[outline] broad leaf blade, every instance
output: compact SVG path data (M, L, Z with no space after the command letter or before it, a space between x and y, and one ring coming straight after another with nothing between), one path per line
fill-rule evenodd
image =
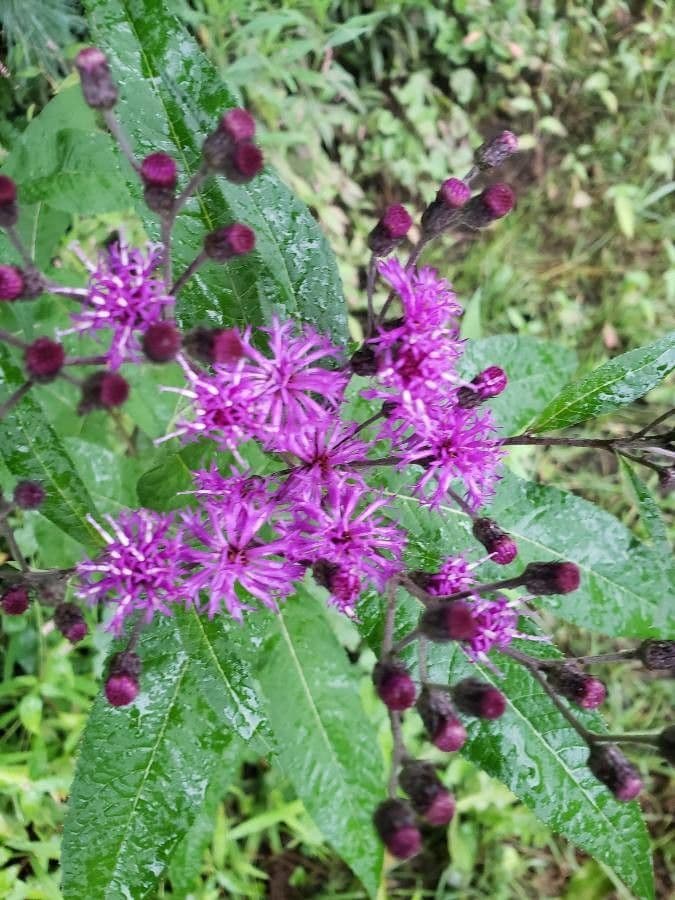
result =
M65 826L63 848L63 889L65 900L114 900L121 896L156 897L156 885L178 841L187 832L232 739L232 697L221 696L221 715L217 715L201 689L208 675L208 664L185 648L180 631L195 614L177 613L175 619L163 619L143 634L139 652L143 660L142 692L134 705L116 710L98 697L85 732Z
M233 221L242 221L256 230L256 253L226 266L208 265L191 281L182 299L179 311L184 324L226 322L240 324L268 320L273 312L299 316L343 341L346 330L345 310L335 261L318 226L307 210L269 169L246 185L235 185L223 179L212 180L203 196L191 202L179 220L173 240L177 272L199 253L205 232ZM201 144L225 110L239 103L179 23L159 0L123 3L118 0L87 0L90 24L97 43L109 54L113 75L121 85L122 101L117 109L139 157L160 149L175 155L186 178L199 166Z
M572 375L576 367L576 355L568 349L552 343L518 335L498 335L467 343L461 362L461 370L469 379L490 365L498 365L506 372L508 379L507 389L498 397L489 402L504 435L516 434L526 427L532 420L558 393L561 387Z
M675 610L671 601L675 578L674 566L651 546L641 542L615 517L584 499L557 489L521 480L506 471L489 512L518 542L519 556L509 568L488 565L481 568L481 576L487 581L520 571L528 562L550 559L569 559L581 568L581 584L578 590L566 595L545 597L538 602L557 616L589 629L612 636L647 637L670 637L675 629ZM402 524L417 542L437 553L458 553L471 546L481 550L472 537L468 517L455 507L443 506L435 513L420 506L419 501L394 488L391 492L392 501ZM401 485L401 476L388 473L382 479L392 485Z
M311 816L328 840L361 880L371 897L376 894L383 853L372 826L372 812L384 797L383 766L373 726L365 716L359 698L358 678L333 634L323 610L311 596L301 591L297 599L288 601L281 613L271 621L267 638L260 654L259 682L266 701L270 726L277 740L279 761Z
M567 386L540 414L530 428L535 432L568 427L606 413L631 403L652 389L671 373L675 367L675 331L649 345L618 356L596 369L583 379Z

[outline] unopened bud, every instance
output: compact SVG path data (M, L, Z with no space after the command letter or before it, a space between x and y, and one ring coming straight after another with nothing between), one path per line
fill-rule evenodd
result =
M6 265L0 265L0 301L13 301L21 297L24 291L24 274L17 267Z
M476 518L473 524L473 535L486 549L494 562L500 565L507 565L515 559L518 553L517 543L506 533L502 530L494 520L487 518Z
M419 624L419 630L425 637L434 642L445 642L453 640L462 641L471 640L477 633L479 627L474 615L471 605L461 600L429 605L422 614Z
M224 263L236 256L244 255L252 251L255 246L255 232L245 224L236 223L218 229L205 236L204 243L204 249L209 258L220 263Z
M623 754L616 745L608 744L594 744L591 749L587 764L592 773L597 779L608 787L617 800L625 802L635 799L642 789L643 784L638 772Z
M638 657L646 668L652 670L662 670L671 669L675 670L675 641L671 640L660 640L650 639L643 642L638 649L637 653Z
M474 160L479 169L483 170L496 167L500 165L518 150L518 139L511 131L503 131L477 148L474 154Z
M458 708L466 714L488 719L497 719L505 712L506 702L504 695L490 684L483 682L476 678L469 677L461 681L452 688L452 696Z
M585 673L574 661L558 666L552 666L548 673L548 681L555 691L583 709L594 709L598 707L604 702L606 695L606 688L602 681Z
M166 188L174 188L177 182L177 165L173 158L167 154L162 152L156 152L145 157L141 163L140 172L141 177L145 184L157 187Z
M118 94L117 89L112 80L107 59L104 53L97 48L91 47L80 51L75 60L75 64L80 74L82 92L86 103L91 107L97 109L111 109L117 101Z
M57 377L63 367L65 359L65 352L62 345L45 337L34 340L24 351L24 358L26 370L33 381L41 383L49 383Z
M381 803L375 812L373 819L377 833L389 852L395 857L401 859L407 859L417 854L421 848L421 835L416 825L414 813L408 804L399 799L390 799Z
M578 589L580 582L580 572L578 566L571 562L550 562L530 563L524 571L521 577L521 582L532 594L541 596L559 594L566 594Z
M13 498L14 502L19 508L27 510L37 509L42 503L45 496L45 492L42 486L34 481L24 480L17 483L13 493Z
M432 690L424 688L416 705L419 714L432 744L444 752L450 752L458 750L463 746L467 738L466 730L463 724L457 717L449 697L445 692L438 690Z
M24 613L27 609L29 605L29 595L27 589L22 586L14 586L6 590L1 596L0 603L3 612L8 615L18 616Z
M235 143L243 141L250 141L254 136L256 127L254 118L246 109L240 108L234 108L225 113L222 117L219 124L219 128L223 132Z
M15 182L9 177L4 175L0 175L0 227L8 228L13 226L18 222L17 190Z
M142 347L145 355L151 362L164 363L174 359L181 347L181 335L173 322L156 322L149 326L142 338Z
M356 375L363 376L371 376L376 374L378 370L378 360L374 348L368 344L364 344L354 352L350 359L350 365L352 370Z
M491 366L472 379L471 384L461 387L458 391L458 404L463 408L473 408L485 401L501 394L507 386L507 376L501 368L496 366Z
M80 402L78 406L78 413L85 414L93 410L100 409L108 410L119 407L127 400L129 393L129 384L119 373L100 371L92 374L83 382Z
M58 630L73 644L77 643L83 639L88 632L88 629L81 610L78 606L72 603L60 603L56 608L54 612L54 622Z
M379 697L390 710L401 711L411 707L415 703L416 691L415 685L406 668L400 663L384 661L376 664L373 673L373 682Z
M513 191L508 185L499 183L488 187L479 195L472 198L462 210L461 222L464 226L476 230L484 228L497 219L502 217L512 210L515 203L515 195Z
M414 810L430 824L439 826L447 824L453 817L455 809L455 802L453 796L444 786L437 775L434 766L428 762L415 760L405 763L400 776L400 786L410 798Z
M396 248L406 236L412 224L412 219L405 207L399 204L395 204L388 207L379 221L368 237L368 248L377 256L386 256Z
M126 651L116 655L112 658L105 686L105 694L110 704L114 706L124 706L130 704L137 697L139 690L139 679L141 668L141 660L135 652Z

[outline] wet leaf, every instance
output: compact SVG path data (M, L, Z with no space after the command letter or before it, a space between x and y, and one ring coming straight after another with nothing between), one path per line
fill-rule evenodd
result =
M272 171L267 169L247 185L234 185L222 178L210 181L206 190L188 205L177 226L173 240L177 272L198 254L205 231L233 221L243 221L256 230L256 252L227 266L206 265L191 281L181 299L179 313L184 324L225 322L242 324L266 321L275 312L301 317L342 341L347 331L340 281L332 253L308 209L283 185ZM96 42L109 54L114 76L120 87L121 101L117 110L139 157L160 149L176 157L185 178L199 166L201 144L224 110L239 104L239 98L228 88L177 20L157 0L141 0L132 4L109 0L87 0L88 17ZM138 195L137 181L127 166L133 190ZM156 231L156 222L148 217L148 225Z
M99 544L96 533L86 520L87 514L95 510L93 502L64 445L47 421L37 401L28 393L0 422L0 443L3 448L3 460L9 471L19 479L35 480L44 486L46 496L39 512L80 543L90 547ZM14 392L25 380L21 371L13 361L7 349L0 345L0 375L2 379L3 398Z
M576 355L570 350L553 343L515 335L498 335L467 343L461 363L462 373L469 379L490 365L498 365L506 372L508 379L507 390L487 404L494 410L495 417L505 435L517 433L526 427L532 420L557 394L576 368Z
M371 897L376 894L383 852L376 838L371 819L374 809L384 798L383 766L374 728L364 714L359 697L358 678L337 641L320 604L303 590L299 596L287 602L279 616L271 618L268 634L259 656L258 680L267 703L267 715L278 746L278 759L308 811L324 835L360 879Z
M205 698L203 686L212 676L212 660L202 659L184 639L197 616L179 611L174 619L163 619L143 633L138 651L143 661L140 695L131 706L115 709L98 696L84 735L64 830L63 851L63 892L66 900L111 900L128 896L142 898L156 896L156 886L176 845L192 824L214 776L219 771L232 740L232 722L240 719L233 694L222 692L219 711ZM227 678L227 661L220 659L218 664Z
M649 345L618 356L597 368L586 377L569 385L541 412L529 430L536 432L567 427L606 413L631 403L645 394L669 375L675 367L675 331Z
M535 602L561 618L606 635L638 637L670 637L675 629L675 609L671 601L675 580L675 566L652 546L641 542L615 517L584 499L557 489L525 481L505 472L492 505L486 510L518 541L519 555L509 568L487 564L480 568L481 577L488 581L519 572L528 562L550 559L566 559L575 562L581 569L581 588L567 595L543 597ZM402 525L409 530L414 542L437 553L457 553L474 546L476 555L484 551L471 537L469 518L455 507L442 506L438 512L432 512L394 488L394 507ZM380 477L391 485L404 483L400 475L387 474Z
M665 555L664 559L669 559L672 552L672 546L668 535L667 528L659 507L646 484L638 477L632 465L620 456L621 469L629 483L638 505L640 516L650 542Z

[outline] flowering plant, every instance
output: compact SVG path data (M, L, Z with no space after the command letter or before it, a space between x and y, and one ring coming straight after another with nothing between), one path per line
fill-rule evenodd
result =
M374 896L386 847L390 862L420 853L426 827L446 826L455 813L455 799L436 773L434 752L463 752L504 781L548 823L613 867L637 895L649 896L646 835L634 801L645 779L618 744L653 744L673 763L674 725L641 735L609 735L596 712L607 691L589 667L607 660L637 660L650 671L675 669L675 646L661 531L640 545L618 521L580 498L517 480L507 469L510 446L578 444L657 470L664 491L673 485L672 411L626 433L601 439L546 434L632 402L673 367L672 335L559 390L565 375L549 346L468 343L461 335L462 304L449 281L420 258L429 243L457 231L479 232L512 211L515 193L492 176L517 149L517 138L506 130L478 147L470 172L447 178L418 220L398 203L385 208L370 235L365 288L368 312L362 341L348 346L333 259L311 218L264 167L253 117L216 88L198 93L211 75L192 75L204 141L173 127L174 147L156 141L141 104L120 97L115 78L134 73L134 56L87 48L76 59L84 101L116 140L123 159L111 162L113 187L147 206L147 228L158 240L139 247L118 231L92 259L75 247L86 276L78 285L50 270L28 249L22 215L34 216L32 173L24 179L20 158L0 176L0 224L16 257L0 266L2 364L7 388L0 407L13 493L0 509L0 526L11 560L0 572L4 614L24 615L31 602L44 606L67 641L85 645L95 621L115 639L84 741L65 834L64 889L67 897L152 892L176 842L188 830L228 747L239 743L279 759L317 823ZM385 763L359 696L357 676L334 634L340 616L373 650L372 688L386 710ZM543 610L635 643L604 656L563 657L552 647ZM94 416L105 422L99 450L123 482L130 474L135 484L100 507L101 476L69 455L67 438L84 432ZM35 510L78 543L71 560L24 552L15 530L27 510ZM532 369L548 367L534 396L517 388L526 352ZM163 45L152 59L167 79L177 51ZM423 726L424 742L416 744L403 730L404 720ZM629 859L616 850L616 832L637 850ZM141 86L153 102L165 99L165 86ZM85 110L79 95L55 101ZM222 108L210 119L215 95Z

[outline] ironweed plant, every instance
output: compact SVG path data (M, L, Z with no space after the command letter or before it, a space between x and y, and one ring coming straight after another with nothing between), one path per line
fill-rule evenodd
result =
M38 603L69 642L87 645L89 629L98 619L116 641L81 750L64 841L64 892L69 897L151 890L195 816L232 736L280 760L312 816L373 896L381 876L381 845L401 861L420 853L426 829L449 825L456 801L436 771L437 753L464 752L502 779L545 820L612 867L638 896L651 896L647 840L634 799L650 785L622 748L656 747L670 765L675 758L675 725L645 734L609 734L596 712L607 696L594 664L636 661L647 671L675 672L667 544L654 502L629 468L649 519L651 542L640 545L615 519L577 497L516 480L506 466L512 446L583 446L656 471L664 493L675 483L673 409L619 437L563 437L548 433L633 402L670 372L675 351L673 335L617 359L559 392L554 349L527 342L505 359L494 341L486 352L461 338L462 305L446 276L422 263L426 245L463 230L481 231L510 213L517 198L495 171L518 150L517 137L505 130L476 148L471 171L446 179L419 218L400 204L387 206L371 232L365 282L368 316L363 345L345 349L333 262L316 228L264 168L253 117L227 101L198 147L195 133L176 137L185 164L153 144L133 97L122 101L113 73L118 65L131 95L132 58L90 47L75 59L85 103L104 122L138 184L158 239L138 248L118 229L94 257L73 248L87 273L83 284L68 284L39 264L21 226L24 192L31 217L35 198L16 172L0 175L0 223L17 259L0 266L4 381L0 426L15 487L0 507L0 529L9 558L0 571L3 613L18 617ZM55 389L70 407L68 423L101 417L106 440L137 467L137 500L102 515L60 441L58 417L48 425L40 410L54 402ZM381 757L372 718L364 713L354 672L334 635L335 614L346 617L376 654L371 680L391 728ZM554 649L541 610L613 635L636 638L633 646L598 656L564 657ZM83 549L76 560L40 568L14 530L33 509L71 535ZM417 715L423 724L430 751L418 759L403 739L402 719ZM158 429L146 426L168 397L177 403ZM227 213L217 222L222 203L212 189L215 180L226 184ZM41 325L48 302L61 314L55 327ZM157 45L155 64L178 60L173 50ZM235 314L212 296L220 290L237 301ZM215 89L202 94L204 117L214 109ZM158 88L174 124L184 120ZM197 208L212 227L197 235Z

